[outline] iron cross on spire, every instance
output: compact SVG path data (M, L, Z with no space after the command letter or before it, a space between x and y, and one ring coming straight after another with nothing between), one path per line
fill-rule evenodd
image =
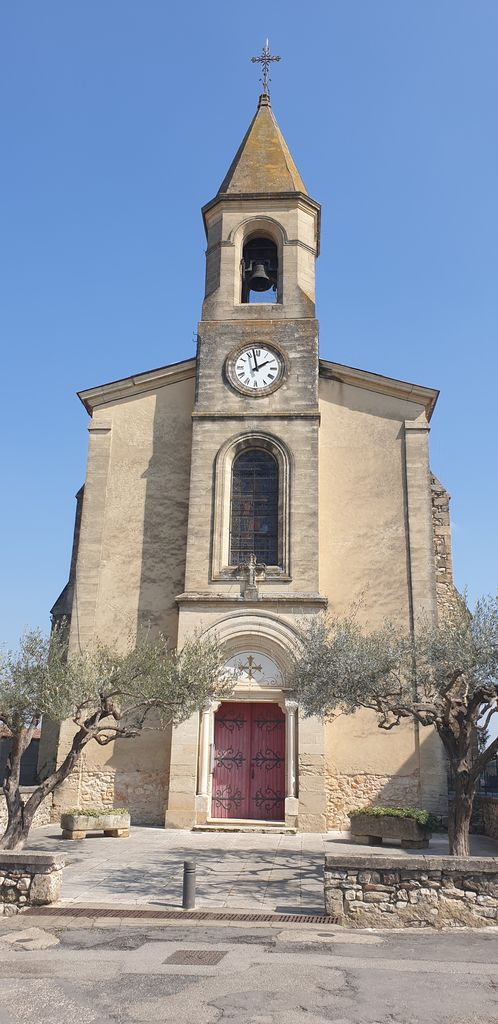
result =
M274 56L270 54L269 41L267 39L263 47L261 56L254 57L250 58L252 63L258 63L262 65L262 76L260 80L263 85L263 95L269 95L268 86L269 81L271 81L269 73L271 63L281 61L281 56Z

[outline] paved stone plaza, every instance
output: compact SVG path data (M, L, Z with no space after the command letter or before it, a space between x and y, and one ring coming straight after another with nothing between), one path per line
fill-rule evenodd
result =
M210 909L323 913L323 869L325 853L372 852L373 848L351 844L346 833L307 833L270 835L254 833L209 833L134 827L128 839L105 838L100 834L94 834L81 841L63 841L59 826L54 824L32 831L29 842L29 849L63 853L66 859L62 896L62 903L150 905L161 907L177 907L181 905L183 860L194 856L197 863L197 907ZM498 843L484 837L472 836L472 853L484 856L497 856ZM447 853L447 839L436 835L427 850L413 850L414 855ZM393 845L384 849L390 854L410 852ZM385 847L377 847L375 852L382 852Z

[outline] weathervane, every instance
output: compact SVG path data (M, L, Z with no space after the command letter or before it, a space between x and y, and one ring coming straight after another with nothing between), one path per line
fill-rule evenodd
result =
M281 56L274 56L270 54L269 42L267 38L265 45L263 47L261 56L251 58L251 63L258 63L262 65L262 76L260 80L263 85L263 95L269 95L268 86L269 81L271 81L269 73L271 63L281 61Z

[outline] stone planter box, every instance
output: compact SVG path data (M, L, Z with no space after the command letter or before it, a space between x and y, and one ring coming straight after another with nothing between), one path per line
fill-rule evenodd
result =
M63 839L78 840L86 838L88 832L102 831L106 837L121 838L129 836L130 822L130 816L127 811L119 814L107 813L104 808L99 816L91 815L68 813L62 813L60 821Z
M399 840L403 848L424 848L428 846L432 835L415 820L411 818L396 817L388 815L377 816L366 814L358 814L350 817L350 829L352 841L359 844L376 845L381 845L384 840L390 841Z

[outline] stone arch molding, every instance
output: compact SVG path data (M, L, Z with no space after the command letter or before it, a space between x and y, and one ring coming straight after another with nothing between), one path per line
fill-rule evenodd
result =
M271 612L249 612L239 611L222 617L211 624L206 630L206 635L216 634L225 649L227 659L237 654L245 647L249 646L259 652L265 654L275 662L284 680L289 676L292 665L291 653L297 649L299 635L296 629Z
M255 701L267 700L277 704L286 715L286 762L285 766L286 784L285 815L290 824L295 825L298 811L298 802L296 798L297 763L297 721L298 705L291 692L285 688L285 675L290 667L290 652L296 647L298 640L297 630L271 612L245 612L241 611L222 616L205 628L204 635L216 634L224 646L227 657L237 653L249 643L251 648L272 658L282 673L284 686L278 689L270 689L262 686L248 689L236 687L235 695L229 699ZM210 751L213 741L214 715L222 701L216 699L206 703L202 711L199 738L199 779L196 799L199 810L209 817L211 805L211 776L209 768Z
M267 233L278 246L280 246L288 243L288 236L286 231L281 222L270 216L256 214L245 218L230 231L228 238L229 243L239 247L241 252L244 243L249 234L257 233L260 230Z
M244 450L259 447L271 453L277 460L279 472L278 544L279 558L279 565L267 569L266 577L271 580L276 578L280 581L290 579L290 495L292 464L291 453L281 439L267 433L256 431L252 431L230 437L219 450L215 460L212 558L211 573L213 581L237 577L237 569L229 564L229 541L232 467L235 458Z

